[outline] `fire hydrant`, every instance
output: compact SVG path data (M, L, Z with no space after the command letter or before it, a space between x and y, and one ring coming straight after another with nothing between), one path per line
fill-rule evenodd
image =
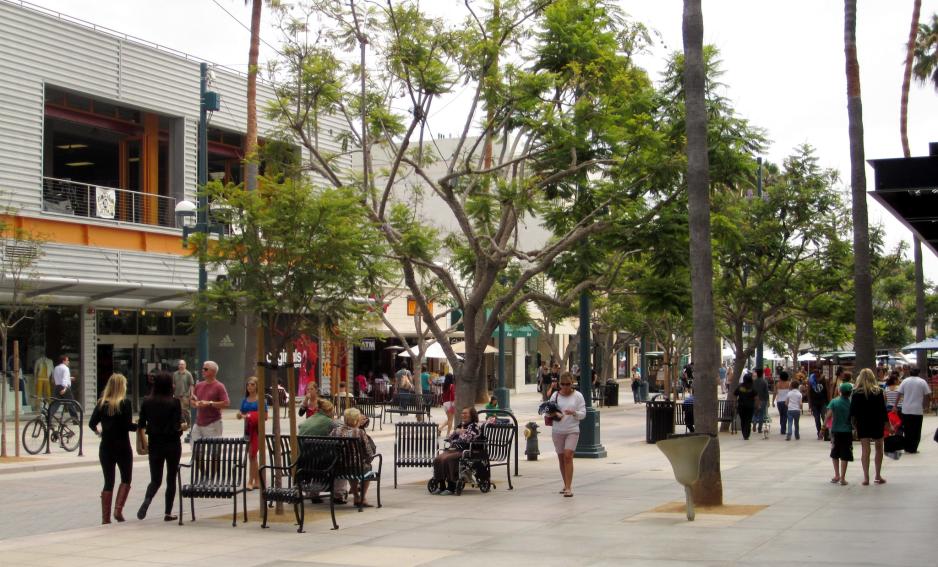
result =
M538 438L538 425L532 421L526 424L524 431L524 436L526 439L526 445L525 454L528 461L536 461L539 454Z

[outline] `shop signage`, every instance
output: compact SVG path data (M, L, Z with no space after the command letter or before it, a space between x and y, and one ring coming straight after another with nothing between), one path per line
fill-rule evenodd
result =
M367 339L362 339L361 343L360 350L365 351L376 351L376 339L370 338L365 338Z

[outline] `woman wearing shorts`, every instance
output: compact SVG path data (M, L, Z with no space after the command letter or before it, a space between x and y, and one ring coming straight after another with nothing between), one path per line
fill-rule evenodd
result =
M586 408L585 401L581 393L573 389L573 378L569 372L564 372L560 377L559 382L560 390L552 396L552 400L557 404L560 412L553 414L552 438L558 457L560 469L564 485L561 493L566 497L572 497L573 459L573 454L577 445L580 432L579 422L586 417Z

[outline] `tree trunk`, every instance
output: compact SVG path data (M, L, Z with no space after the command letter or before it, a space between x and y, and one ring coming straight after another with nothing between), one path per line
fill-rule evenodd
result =
M857 369L874 368L875 360L872 307L872 293L865 169L861 87L856 41L856 0L845 0L845 27L844 32L850 155L851 161L851 181L854 261L855 311L855 335L854 344L856 356L855 363Z
M900 134L904 158L910 158L911 154L908 139L908 101L914 58L915 45L918 29L921 7L921 0L914 0L909 36L907 45L900 104ZM923 341L926 337L925 299L921 243L917 235L913 235L913 247L915 278L916 308L916 342ZM927 352L919 349L916 353L918 367L924 370L927 366Z
M252 11L247 84L247 100L246 107L247 119L245 139L245 164L246 168L245 187L247 191L257 190L258 164L258 158L256 92L259 49L259 30L262 11L262 0L252 0ZM247 311L244 315L245 334L244 371L249 376L254 375L257 367L257 332L258 322L254 313Z
M716 390L718 351L715 328L712 285L713 275L710 228L709 173L707 134L707 115L705 99L705 74L703 56L703 18L700 0L685 0L683 15L683 38L685 61L684 77L686 113L690 250L693 315L693 340L695 367L695 380L699 385L695 393L696 418L699 432L713 436L702 457L700 479L693 485L693 499L697 505L721 505L723 501L719 442L717 427L717 394Z
M907 125L908 125L908 99L912 74L914 58L914 51L918 28L921 6L921 0L913 0L913 10L908 41L907 44L900 103L900 134L903 152L904 157L909 158L910 154Z

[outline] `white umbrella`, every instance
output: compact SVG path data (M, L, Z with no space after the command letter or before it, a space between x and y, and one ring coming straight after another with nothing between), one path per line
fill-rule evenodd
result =
M465 354L466 350L466 345L465 341L461 341L452 344L453 351L460 354ZM491 345L486 345L484 350L484 354L488 354L497 353L498 349Z
M800 362L813 362L818 360L816 355L810 352L806 352L806 353L799 355L797 360Z
M932 337L920 342L913 343L902 348L901 350L905 351L910 350L938 350L938 338Z
M445 359L447 358L440 344L436 342L429 345L429 346L424 354L424 358L441 359ZM398 353L398 357L410 357L410 354L406 351ZM416 353L419 348L415 346L410 349ZM457 357L460 359L463 357Z

